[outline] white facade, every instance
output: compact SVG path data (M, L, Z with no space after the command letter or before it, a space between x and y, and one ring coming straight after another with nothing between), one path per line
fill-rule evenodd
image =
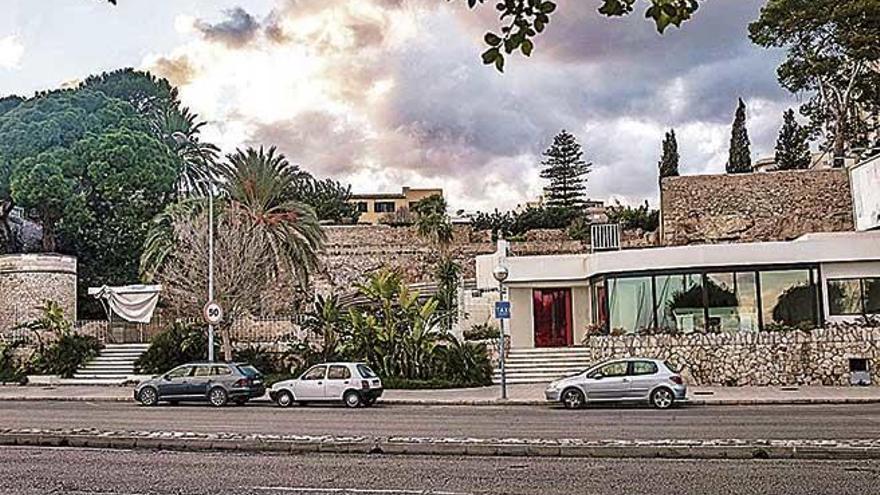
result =
M811 311L816 324L852 321L874 313L865 310L875 299L860 304L848 293L858 289L860 295L874 297L880 287L880 231L810 234L789 242L695 245L627 250L587 254L508 257L503 243L495 254L477 257L477 284L484 289L498 287L491 270L503 262L511 273L505 285L509 290L511 305L510 333L513 347L560 346L579 345L586 333L604 325L606 331L620 330L607 319L642 312L638 326L660 326L664 317L680 331L711 326L755 329L784 321L794 312ZM673 299L681 306L688 293L699 294L704 286L703 304L684 310L680 307L669 309ZM796 292L802 286L815 290L815 301L806 298L805 288L798 303L794 294L788 294L787 306L781 307L783 294ZM626 281L631 301L616 296L617 284L609 284L607 280ZM548 340L542 329L568 327ZM863 309L858 315L851 307L845 315L839 307L858 303ZM672 280L673 293L661 293L661 279L665 287ZM713 296L728 301L713 305ZM850 296L841 303L841 290ZM544 306L536 311L536 301ZM639 330L624 327L626 332ZM611 305L609 299L621 304Z

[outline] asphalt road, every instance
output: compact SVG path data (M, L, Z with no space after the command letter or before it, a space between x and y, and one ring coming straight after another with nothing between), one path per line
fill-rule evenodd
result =
M402 456L287 456L38 448L0 448L0 493L30 495L51 493L72 494L262 494L269 495L346 493L392 495L440 494L447 495L516 493L551 495L580 493L594 495L615 494L776 494L855 494L876 493L876 483L880 476L880 462L782 461L690 461L424 457Z
M610 439L710 439L725 438L758 439L864 439L880 437L880 404L838 405L681 407L666 412L641 407L589 409L574 411L548 407L510 406L387 406L353 410L335 406L314 406L283 409L267 405L253 405L217 409L204 405L165 406L148 408L129 403L93 402L31 402L1 401L0 406L0 427L17 428L95 428L103 430L132 430L337 435L501 438L577 438L593 440Z

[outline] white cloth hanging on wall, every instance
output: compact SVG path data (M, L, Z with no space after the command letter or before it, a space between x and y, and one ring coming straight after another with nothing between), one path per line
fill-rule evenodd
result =
M131 286L114 287L104 286L97 288L89 288L88 293L98 299L103 299L113 313L130 322L141 323L149 323L156 307L161 289L161 285L129 285Z

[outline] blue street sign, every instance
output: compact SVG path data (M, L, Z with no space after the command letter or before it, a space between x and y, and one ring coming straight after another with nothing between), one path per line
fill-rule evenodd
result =
M510 319L510 301L499 301L495 303L495 319Z

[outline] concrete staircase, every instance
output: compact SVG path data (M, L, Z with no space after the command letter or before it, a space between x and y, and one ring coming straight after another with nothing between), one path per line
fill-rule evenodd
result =
M549 382L559 378L577 373L584 370L593 364L590 350L586 348L573 347L569 348L512 349L507 353L506 365L507 383L512 384L535 383ZM493 383L500 383L500 370L496 369L493 375Z
M72 380L64 380L70 384L95 385L106 385L121 384L135 377L134 362L149 348L149 344L106 344L98 356L87 362L77 370Z

